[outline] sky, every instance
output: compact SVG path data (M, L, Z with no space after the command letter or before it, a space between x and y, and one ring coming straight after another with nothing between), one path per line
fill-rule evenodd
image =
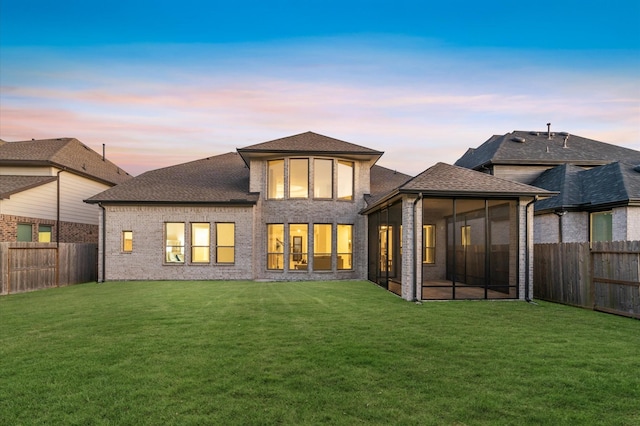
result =
M640 150L640 0L434 1L271 0L267 1L63 0L0 0L0 138L6 141L75 137L101 154L104 143L108 159L133 174L233 151L237 148L311 131L385 152L378 164L414 176L437 162L454 163L469 147L477 147L492 136L517 130L538 131L560 131Z

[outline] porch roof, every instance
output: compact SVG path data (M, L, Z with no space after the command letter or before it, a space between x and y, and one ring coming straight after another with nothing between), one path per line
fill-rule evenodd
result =
M443 163L436 164L369 205L362 213L367 213L374 210L382 204L400 194L421 194L425 196L452 197L471 197L494 198L517 197L549 197L557 194L557 192L547 190L497 177L462 167L455 166Z

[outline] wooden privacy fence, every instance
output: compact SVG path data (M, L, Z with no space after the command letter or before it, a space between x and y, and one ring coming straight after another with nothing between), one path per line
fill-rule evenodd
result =
M55 244L37 243L6 243L0 243L0 295L10 294L93 281L97 280L97 245L86 243L60 243L58 248Z
M588 243L537 244L534 247L534 296L540 299L622 315L640 319L640 241L594 242L591 248Z

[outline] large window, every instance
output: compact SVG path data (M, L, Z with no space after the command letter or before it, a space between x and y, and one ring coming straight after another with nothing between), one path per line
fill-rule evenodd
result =
M33 239L32 232L32 224L18 224L17 227L17 241L20 242L32 242L32 237Z
M308 198L309 168L309 160L305 158L306 159L291 159L289 162L289 198Z
M267 245L267 269L278 270L284 270L284 224L267 224L267 236L268 240Z
M274 160L268 162L268 199L284 199L285 190L284 189L284 160Z
M185 223L175 223L169 222L165 224L165 245L166 257L165 261L168 263L184 263L184 252L185 230Z
M337 270L349 270L353 268L353 245L352 241L353 233L353 225L338 225L337 230Z
M353 200L353 171L354 169L353 162L339 160L337 170L337 183L338 199L343 200Z
M306 270L308 262L308 224L289 224L289 233L290 243L289 247L290 251L289 256L289 270Z
M52 226L50 225L39 225L38 230L38 241L41 242L47 242L47 243L52 241Z
M314 162L314 198L318 198L329 199L333 197L333 193L332 189L333 183L333 160L325 159L315 159Z
M602 212L591 213L590 218L591 225L590 236L590 242L607 241L613 241L612 211L606 211Z
M216 259L217 263L235 263L235 223L216 223Z
M191 223L191 263L209 263L210 259L210 223Z
M423 253L422 255L424 264L435 264L435 225L423 225Z
M123 231L122 234L122 251L128 253L132 252L133 250L133 232L131 231Z
M314 224L314 250L313 257L314 261L313 266L314 270L331 270L332 244L332 224Z

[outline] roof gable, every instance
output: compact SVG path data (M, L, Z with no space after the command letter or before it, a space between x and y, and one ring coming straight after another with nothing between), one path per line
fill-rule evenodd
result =
M56 181L57 180L55 176L44 176L0 175L0 199L8 199L12 195L47 183Z
M93 150L74 138L60 138L58 139L34 140L27 141L9 142L0 145L0 165L48 165L67 169L81 175L111 184L117 184L132 178L129 174L110 161L105 159Z
M251 158L265 158L272 155L295 154L338 156L349 158L370 160L372 165L379 159L383 152L375 150L312 132L307 132L296 135L290 136L237 149L237 151L242 157L248 166Z

